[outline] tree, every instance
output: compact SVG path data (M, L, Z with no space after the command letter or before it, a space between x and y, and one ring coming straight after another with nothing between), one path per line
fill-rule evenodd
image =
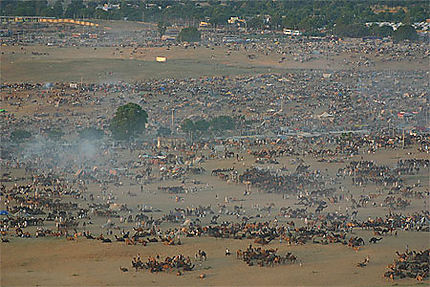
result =
M194 133L196 129L193 121L189 119L185 119L181 124L181 130L184 132L188 134L189 138L193 139L192 138L193 134Z
M12 131L11 134L10 138L13 142L18 143L22 142L31 137L31 133L25 130L19 129Z
M207 132L210 126L210 124L207 120L203 119L199 119L201 120L197 120L194 124L196 131L197 131L202 134L202 133Z
M160 22L159 22L157 27L160 38L165 34L167 28L166 27L164 23Z
M340 37L345 37L358 38L366 36L370 35L369 34L369 30L365 25L361 24L349 24L337 23L335 27L334 28L334 34Z
M261 29L264 25L264 21L262 17L260 16L256 16L247 21L247 24L248 28L259 29Z
M410 25L401 25L397 30L393 32L393 41L396 42L400 42L406 40L415 41L418 39L418 35L415 29Z
M104 137L104 133L103 130L95 128L96 127L87 127L89 128L85 128L79 131L79 135L81 139L92 140L99 140L103 138Z
M67 18L78 18L82 17L82 13L85 8L85 6L82 0L72 0L68 6L64 13L64 16Z
M51 140L55 141L59 141L65 134L61 129L57 128L52 128L54 129L50 129L47 133L48 138Z
M191 133L195 131L195 126L193 121L189 119L186 119L182 122L181 127L182 131L186 132L187 133Z
M210 124L207 120L203 119L196 120L194 123L191 119L186 119L182 122L181 127L182 131L183 131L188 134L188 135L192 140L193 136L195 136L200 137L209 130Z
M211 129L218 132L223 131L229 130L233 130L235 127L235 122L232 117L226 116L219 116L211 120L210 125L211 123Z
M119 107L116 112L110 123L110 130L114 138L118 140L128 140L144 131L147 122L148 116L147 112L139 105L134 103L129 103Z
M52 9L53 11L53 16L56 17L61 18L63 15L63 5L62 0L57 0L54 5Z
M201 33L197 28L193 27L186 27L188 28L183 28L180 32L177 38L178 41L183 42L199 42L201 39Z
M374 36L381 37L385 37L392 36L393 30L391 26L387 26L385 25L380 27L377 25L372 25L369 29L370 34Z

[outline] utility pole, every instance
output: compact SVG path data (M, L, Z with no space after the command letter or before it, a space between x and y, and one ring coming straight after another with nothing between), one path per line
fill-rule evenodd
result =
M171 116L171 132L173 135L174 129L174 113L175 109L172 109Z

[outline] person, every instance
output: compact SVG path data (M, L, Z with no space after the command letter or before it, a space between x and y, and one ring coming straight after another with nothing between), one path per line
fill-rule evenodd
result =
M231 253L229 249L227 248L226 247L225 254L227 256L231 255Z

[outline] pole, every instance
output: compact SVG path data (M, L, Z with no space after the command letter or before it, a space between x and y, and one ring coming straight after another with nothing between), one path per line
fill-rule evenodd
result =
M174 129L174 113L175 109L172 109L171 118L171 133L173 133Z

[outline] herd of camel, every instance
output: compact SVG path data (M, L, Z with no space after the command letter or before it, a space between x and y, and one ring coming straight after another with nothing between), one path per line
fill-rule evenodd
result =
M430 249L420 251L411 251L407 250L403 253L396 252L397 257L392 264L387 266L388 270L384 273L384 277L392 280L396 279L409 278L414 278L421 282L429 277L430 255Z
M180 254L176 256L171 257L167 257L163 260L161 260L160 256L153 257L149 256L147 262L143 262L139 254L132 259L132 267L137 271L140 269L148 269L151 273L175 270L177 271L177 275L182 275L181 271L192 271L195 266L192 262L190 258ZM119 267L121 271L126 272L129 270L123 267Z
M261 267L266 266L272 266L276 265L285 264L289 262L291 263L295 263L297 259L290 251L284 256L277 254L278 249L264 249L260 247L255 248L250 244L246 250L237 250L236 254L237 258L242 260L250 266L257 265Z

